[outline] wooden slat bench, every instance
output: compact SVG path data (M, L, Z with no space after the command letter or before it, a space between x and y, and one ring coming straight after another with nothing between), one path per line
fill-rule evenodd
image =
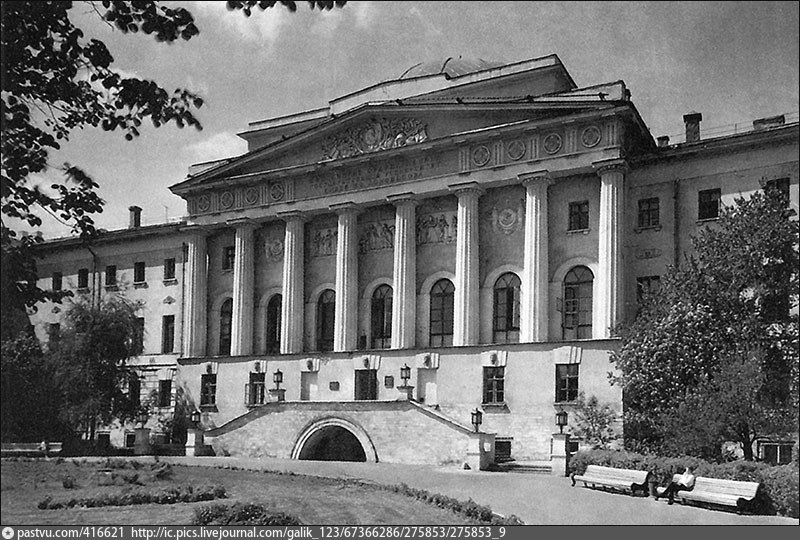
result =
M745 509L756 497L760 484L756 482L729 480L702 477L697 476L695 482L695 487L690 491L679 491L674 498L682 503L689 502L694 502L712 504L736 508L738 513L742 513ZM660 497L666 488L659 487L657 491ZM681 475L676 473L673 478L673 482L677 482Z
M45 456L45 452L40 449L40 443L2 443L0 450L1 457L40 457ZM60 453L62 449L62 442L53 442L48 444L47 456L52 456Z
M651 474L647 471L621 469L596 465L588 465L583 475L572 475L572 486L574 487L577 481L583 482L585 486L594 488L599 487L626 492L632 495L639 490L648 493L648 481Z

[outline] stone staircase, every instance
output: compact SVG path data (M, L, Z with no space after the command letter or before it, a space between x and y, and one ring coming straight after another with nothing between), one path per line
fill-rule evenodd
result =
M552 469L552 464L549 460L529 461L517 461L515 460L496 464L495 466L496 470L503 472L515 473L534 474L551 475Z

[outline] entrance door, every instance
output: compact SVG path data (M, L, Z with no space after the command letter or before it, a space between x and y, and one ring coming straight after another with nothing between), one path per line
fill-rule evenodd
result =
M355 400L377 400L377 370L368 370L355 370Z
M306 400L310 401L316 399L318 387L318 372L301 372L301 392L300 399L306 401Z

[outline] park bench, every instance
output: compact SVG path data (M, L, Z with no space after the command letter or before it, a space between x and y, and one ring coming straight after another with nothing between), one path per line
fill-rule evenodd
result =
M48 450L46 454L40 447L41 443L3 443L0 447L0 454L3 457L37 457L55 455L60 453L62 449L62 442L53 442L48 444Z
M628 492L633 495L635 491L640 490L647 494L648 492L648 481L651 474L647 471L621 469L596 465L588 465L584 474L580 475L573 474L571 478L573 488L577 481L583 482L585 486L594 488L599 487Z
M682 503L689 502L705 503L733 507L740 513L744 511L746 506L754 500L760 485L758 482L739 481L702 477L696 477L694 488L690 491L679 491L674 498ZM657 492L660 497L666 488L658 487ZM681 475L676 473L673 478L673 482L677 482Z

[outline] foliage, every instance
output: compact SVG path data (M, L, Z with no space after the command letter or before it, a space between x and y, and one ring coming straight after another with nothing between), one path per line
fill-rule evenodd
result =
M682 473L686 466L694 465L696 476L743 481L753 481L762 483L762 489L758 497L756 510L762 513L778 514L793 517L800 517L798 510L798 468L793 464L773 466L763 463L740 461L720 464L708 462L695 457L665 457L652 454L643 454L603 450L579 451L570 461L570 474L582 474L590 464L619 468L651 471L656 484L665 485L672 479L674 474Z
M609 443L618 438L617 433L613 430L613 425L617 417L616 411L608 404L600 403L597 397L593 395L587 399L584 393L580 392L575 403L574 414L575 422L572 431L576 436L581 437L594 448L606 448Z
M688 257L680 267L670 269L661 281L661 290L646 297L637 318L621 329L622 346L612 358L619 372L611 381L623 387L626 444L631 448L649 449L672 454L685 453L720 460L722 440L735 440L743 447L746 459L752 459L752 443L758 435L796 430L798 395L797 315L791 316L790 304L797 304L798 225L785 210L785 199L774 189L765 194L756 193L749 199L738 198L733 206L723 209L716 225L707 225L693 240L696 254Z
M3 441L26 442L39 442L43 440L61 440L68 430L58 420L59 402L55 399L56 393L49 364L43 353L39 342L31 332L22 332L15 337L3 340L0 344L0 378L2 389L0 393L0 413Z
M61 147L75 129L100 128L106 131L121 131L128 141L139 136L142 123L149 120L155 128L169 123L203 129L194 112L203 105L202 97L186 89L166 90L153 81L123 75L114 68L114 57L102 41L86 38L81 28L75 26L70 14L76 7L72 1L10 1L2 3L0 76L2 96L2 137L0 168L0 210L3 218L15 218L32 227L41 225L40 209L72 227L72 231L88 241L96 234L93 216L102 211L104 202L97 193L98 183L78 166L67 163L57 166L48 163L48 153ZM143 32L164 43L190 39L200 33L192 14L181 6L173 8L156 1L134 1L104 0L83 3L111 27L125 34ZM15 235L2 220L2 265L15 289L14 307L33 307L39 301L54 295L37 287L30 246L42 240L37 235L15 241ZM264 10L279 3L292 11L296 11L296 2L228 2L229 9L243 11L248 17L255 6ZM42 189L32 176L47 170L60 170L64 180ZM311 8L330 9L345 2L318 1L309 3ZM24 265L10 264L22 256Z
M302 525L301 521L296 517L280 512L274 512L259 504L237 502L232 505L222 504L206 505L195 509L195 515L192 522L193 525L257 525L290 526Z
M79 507L89 508L111 506L125 506L147 504L169 504L188 503L213 500L227 497L225 487L219 485L195 487L191 485L180 485L157 489L136 489L115 493L105 493L90 497L82 497L66 499L55 499L51 496L48 496L36 505L41 510L50 510Z
M92 440L97 423L107 423L116 418L122 420L133 418L137 411L136 399L131 400L124 390L131 373L125 362L140 352L137 336L136 312L140 305L114 294L101 299L97 306L83 301L74 302L66 311L65 320L66 325L56 346L49 353L55 383L59 393L61 419L76 429L88 430Z
M444 495L432 493L426 490L413 488L403 483L397 485L387 486L386 489L408 496L420 501L435 505L441 508L448 509L456 513L479 522L494 525L525 525L518 517L513 515L506 517L500 516L496 514L487 506L477 504L471 499L465 502Z

